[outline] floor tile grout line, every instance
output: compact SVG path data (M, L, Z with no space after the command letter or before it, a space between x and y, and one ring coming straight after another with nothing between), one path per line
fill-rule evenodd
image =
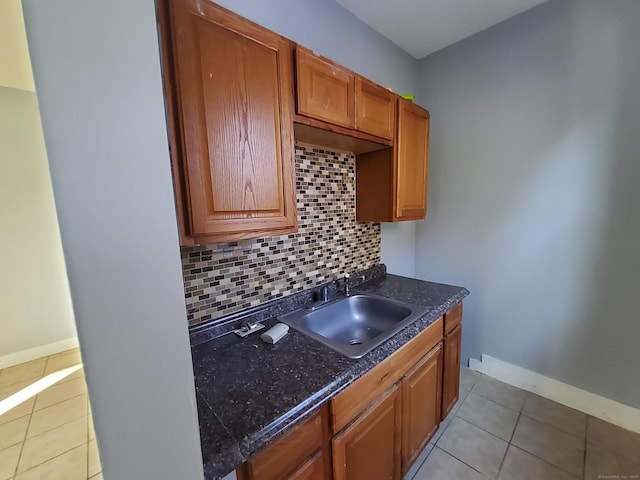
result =
M503 457L498 474L498 478L503 467L509 447L513 445L514 447L519 449L548 464L576 478L572 472L569 472L563 468L553 464L524 449L523 449L512 443L513 438L518 424L520 420L523 415L529 418L533 418L523 413L523 411L526 401L527 396L523 403L518 412L518 418L516 422L509 441L507 443L507 448ZM479 426L460 417L456 414L455 416L460 419L467 422L484 431L503 441L503 439ZM490 401L497 404L514 411L513 409L484 396L477 392L475 394L480 396L486 400ZM532 420L536 420L544 425L549 425L545 422L535 419ZM569 434L558 429L554 429L560 432ZM570 435L574 438L579 438L572 435ZM583 477L585 475L583 467ZM586 432L585 434L585 442L586 440ZM468 392L471 393L472 389ZM586 447L585 450L586 453Z
M478 470L478 469L467 463L450 452L440 447L436 444L433 448L429 455L437 448L448 455L449 455L461 463L465 465L481 475L482 476L486 478L491 478Z
M452 415L453 416L477 428L481 430L486 433L487 433L503 442L508 443L508 441L487 430L486 429L471 422L457 415L457 413ZM515 431L515 426L514 429Z
M50 432L56 429L77 421L83 417L88 417L88 414L84 414L79 416L75 418L60 424L41 432L36 435L29 437L26 438L25 441L33 439Z
M512 411L517 412L519 413L522 408L521 406L519 411L509 406L500 403L472 389L468 392L470 393L474 393L474 394L479 396L486 400L488 400Z
M29 416L29 418L21 445L20 451L16 465L14 471L14 478L18 475L18 471L22 457L22 456L27 438L36 403L35 398ZM43 365L40 378L44 377L44 372L46 369L46 365L48 361L48 356Z
M34 401L29 414L22 416L24 417L29 416L24 436L22 442L13 445L20 445L20 451L11 480L15 480L18 475L29 471L65 454L74 449L84 445L87 450L87 469L86 478L89 479L88 460L89 438L89 430L88 423L86 424L87 430L87 438L84 444L77 445L63 452L33 466L23 472L18 473L18 471L26 442L31 439L74 421L77 421L81 416L40 433L40 434L27 438L33 417L34 413L37 411L39 412L64 402L85 394L83 393L55 403L48 406L35 411L37 397L41 394L35 395ZM51 355L46 357L40 374L40 378L44 378L49 359ZM85 416L89 422L88 395L87 391L87 410ZM58 382L54 385L57 385L65 382Z
M521 407L520 411L518 411L512 408L506 406L492 399L486 397L476 392L469 391L466 398L465 399L472 393L486 401L488 401L500 407L505 408L510 411L513 412L517 413L520 415L521 412L523 407ZM461 404L460 407L462 406Z
M81 444L75 446L67 450L47 459L47 460L41 462L36 465L34 465L22 472L16 472L15 476L21 475L34 469L41 466L46 463L59 457L77 448L84 446L88 447L89 446L85 443L81 443Z
M519 422L522 415L522 410L524 407L524 402L520 412L518 413L518 417L515 423L513 428L509 439L507 443L507 447L506 449L499 468L497 477L495 478L499 478L501 472L504 466L504 464L505 460L510 448L512 445L512 441L515 434L515 432Z
M535 453L531 452L523 447L513 443L509 445L522 451L543 462L567 474L573 478L580 478L573 473L560 466L553 463L546 459L541 457Z
M568 474L573 478L577 478L573 473L566 470L564 468L554 464L547 460L538 456L538 455L525 449L524 448L512 443L514 435L521 417L524 416L532 420L532 418L527 415L523 413L524 408L526 403L526 399L521 408L521 411L510 441L509 444L529 454L535 458L540 460ZM533 420L542 424L546 426L550 426L547 423L534 418ZM536 395L531 392L527 392L529 396ZM553 429L559 432L566 433L554 428ZM579 437L571 436L574 438L578 438ZM585 439L586 437L586 431L585 433ZM583 473L584 476L584 470Z
M528 418L532 419L549 426L560 432L564 433L571 436L575 438L582 439L581 437L574 434L565 430L559 428L555 425L546 421L537 418L523 411L526 404L526 399L525 403L522 408L522 414ZM571 410L575 410L575 411L585 415L585 423L589 416L588 414L579 410L571 408L549 399L542 397L541 398L549 402ZM527 400L532 397L541 397L533 392L528 392ZM585 429L585 439L586 437L586 427Z
M438 441L434 445L434 449L437 447L442 451L448 454L465 465L477 472L486 478L491 478L481 472L476 468L459 458L452 453L438 446L438 442L443 438L446 430L448 429L452 422L450 420L447 425L439 437ZM453 417L457 418L487 433L491 435L501 441L507 443L507 447L505 450L505 456L509 445L505 440L490 432L468 421L463 418L458 416L457 411L451 415L453 415L452 420L453 420ZM471 394L471 389L467 392ZM429 455L430 456L433 451L433 448L432 450Z
M559 470L574 479L578 480L581 478L568 471L563 468L556 465L547 460L536 455L515 444L510 444L513 448L519 450L552 467L555 469Z
M565 434L577 439L582 440L582 437L571 433L557 427L553 424L543 420L534 417L523 412L522 415L530 419L534 420L552 428L558 432ZM585 437L583 438L586 438L586 430L585 433Z
M46 406L33 411L33 413L39 412L48 408L52 407L69 400L74 399L80 396L84 395L88 395L88 392L85 391L85 392L75 395L65 399ZM36 396L36 400L39 395L44 392L42 392ZM34 402L34 408L37 403L37 402L38 401Z
M633 461L638 461L638 457L632 457L621 451L612 443L604 439L599 443L590 442L587 435L585 436L586 440L586 444L591 446L596 449L604 451L611 454L617 455L622 458ZM609 424L619 428L623 428L613 424ZM589 417L598 419L597 417L589 416ZM608 421L604 423L609 423Z
M55 385L59 385L70 382L71 381L81 379L79 378L84 378L84 372L82 366L81 369L66 377L65 377L57 382L56 383ZM82 376L73 378L73 376L78 372L82 372ZM59 370L62 370L69 367L63 367ZM71 367L75 365L71 365L70 368Z

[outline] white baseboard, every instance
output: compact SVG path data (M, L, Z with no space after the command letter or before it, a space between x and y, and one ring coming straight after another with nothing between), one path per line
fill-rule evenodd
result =
M616 425L635 432L640 433L640 409L635 408L572 386L554 379L539 374L497 359L487 355L481 355L481 361L471 358L469 362L469 368L477 371L519 388L523 389Z
M79 347L78 338L76 337L72 337L60 341L36 347L6 355L0 357L0 369L2 369L15 365L37 359L38 358L54 354L67 350Z

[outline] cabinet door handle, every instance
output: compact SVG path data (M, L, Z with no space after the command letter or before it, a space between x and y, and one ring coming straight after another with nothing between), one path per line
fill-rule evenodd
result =
M378 383L382 383L382 382L390 373L389 371L387 372L379 378Z

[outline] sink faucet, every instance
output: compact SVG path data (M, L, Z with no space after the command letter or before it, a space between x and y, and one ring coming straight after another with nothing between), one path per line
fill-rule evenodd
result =
M322 288L320 297L323 302L327 302L329 298L329 289L328 285L326 285Z
M350 295L350 291L349 280L350 276L349 274L345 274L344 279L344 292L345 296L349 296Z

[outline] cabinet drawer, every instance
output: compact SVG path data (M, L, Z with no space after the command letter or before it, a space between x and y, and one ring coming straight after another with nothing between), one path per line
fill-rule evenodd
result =
M462 303L461 302L445 314L444 319L444 331L445 335L453 331L462 321Z
M284 478L322 446L322 416L319 412L302 424L295 427L274 443L255 455L245 463L247 477L253 480L278 480Z
M351 385L331 399L330 403L331 411L331 427L334 434L341 430L366 408L395 383L414 365L442 339L443 318L441 317L406 344Z

